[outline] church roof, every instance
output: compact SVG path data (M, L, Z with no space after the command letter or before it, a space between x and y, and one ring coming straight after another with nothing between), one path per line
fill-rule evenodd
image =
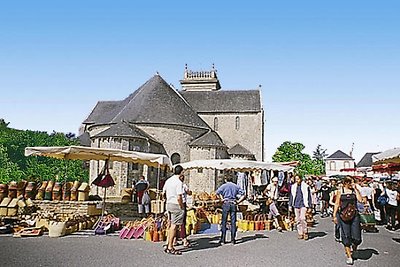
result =
M144 138L149 139L154 141L153 138L140 129L133 125L123 121L116 124L110 125L112 126L104 131L103 131L98 134L93 136L94 137L119 137L138 138Z
M222 141L220 137L217 133L213 131L212 131L207 132L207 133L192 141L189 145L192 146L218 147L226 147L226 146Z
M235 90L225 91L181 91L180 93L198 113L229 112L241 113L245 112L258 112L262 110L261 101L261 96L259 90Z
M329 159L338 159L343 160L347 159L349 160L353 160L353 158L348 155L340 150L337 151L331 155L326 158Z
M371 167L373 162L372 160L372 156L379 153L380 152L369 152L371 153L366 153L358 163L356 166L359 167Z
M253 153L252 153L244 147L242 145L238 144L235 145L231 148L228 150L228 154L233 155L253 155Z
M209 129L209 127L197 114L181 95L168 85L159 75L155 75L125 99L121 101L102 101L98 103L84 123L100 124L115 123L125 121L135 123L144 123L167 124L181 125Z

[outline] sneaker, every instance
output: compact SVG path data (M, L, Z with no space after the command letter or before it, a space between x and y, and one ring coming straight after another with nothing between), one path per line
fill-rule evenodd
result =
M353 260L350 256L350 258L347 258L346 263L348 265L353 265Z
M337 242L341 242L341 239L336 237L335 238L336 243Z
M233 246L234 245L236 244L236 240L232 240L231 242Z
M226 244L226 241L221 240L217 243L220 245L222 245Z

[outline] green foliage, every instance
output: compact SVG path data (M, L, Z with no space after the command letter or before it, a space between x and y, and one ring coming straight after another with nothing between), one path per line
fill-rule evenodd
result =
M299 161L299 165L295 169L295 173L303 176L306 175L320 175L325 172L324 168L324 164L323 160L317 159L312 159L310 155L303 153L305 146L300 143L286 141L280 145L275 153L272 157L273 162L282 162Z
M12 129L8 127L9 123L5 123L4 119L0 119L0 183L6 183L13 180L18 181L22 179L38 181L47 180L71 181L76 180L88 180L88 170L83 167L83 161L67 161L43 157L37 157L33 156L27 157L24 154L25 147L34 146L59 146L78 145L79 143L74 134L70 133L66 134L55 132L49 134L45 132Z

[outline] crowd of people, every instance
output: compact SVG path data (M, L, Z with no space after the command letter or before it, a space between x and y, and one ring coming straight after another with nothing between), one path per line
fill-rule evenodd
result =
M305 178L298 175L290 176L286 185L289 189L289 211L294 215L299 239L308 240L309 234L306 218L306 214L319 214L321 218L332 217L335 229L335 239L343 244L346 256L346 264L353 265L353 259L362 240L361 216L366 213L373 214L378 224L385 225L388 230L395 230L399 227L400 211L398 204L400 200L400 182L378 182L365 177L356 179L349 176L341 180L332 179L326 180L316 177ZM184 181L183 168L177 165L174 170L174 175L167 180L163 188L166 198L166 209L169 216L170 223L168 239L164 252L178 256L182 253L175 248L176 239L181 237L186 247L190 246L183 229L179 236L177 229L185 223L186 195L191 193ZM226 244L226 236L228 216L231 220L231 243L236 245L236 219L237 205L246 199L246 194L239 185L233 183L232 178L227 176L223 185L218 188L216 192L222 203L222 216L220 244ZM280 195L281 189L278 185L278 177L273 177L263 192L267 199L268 217L275 220L281 215L277 207L277 201Z

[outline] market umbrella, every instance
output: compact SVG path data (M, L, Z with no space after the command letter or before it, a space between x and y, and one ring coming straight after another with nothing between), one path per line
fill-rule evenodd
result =
M255 170L271 170L288 172L293 171L294 167L290 166L283 165L278 163L272 163L257 161L246 160L226 159L214 159L212 160L196 160L179 164L185 169L199 169L203 168L207 169L228 170L248 171Z
M162 166L172 168L171 162L168 156L161 154L157 154L124 150L105 148L101 148L77 146L65 146L61 147L25 147L25 156L42 156L60 159L83 160L107 160L137 163L159 168ZM115 182L113 180L100 178L99 184L107 187L111 186L110 184ZM109 165L105 165L106 169Z
M373 155L372 156L373 163L374 165L378 164L389 163L400 163L400 147L398 148L390 149L380 153Z

